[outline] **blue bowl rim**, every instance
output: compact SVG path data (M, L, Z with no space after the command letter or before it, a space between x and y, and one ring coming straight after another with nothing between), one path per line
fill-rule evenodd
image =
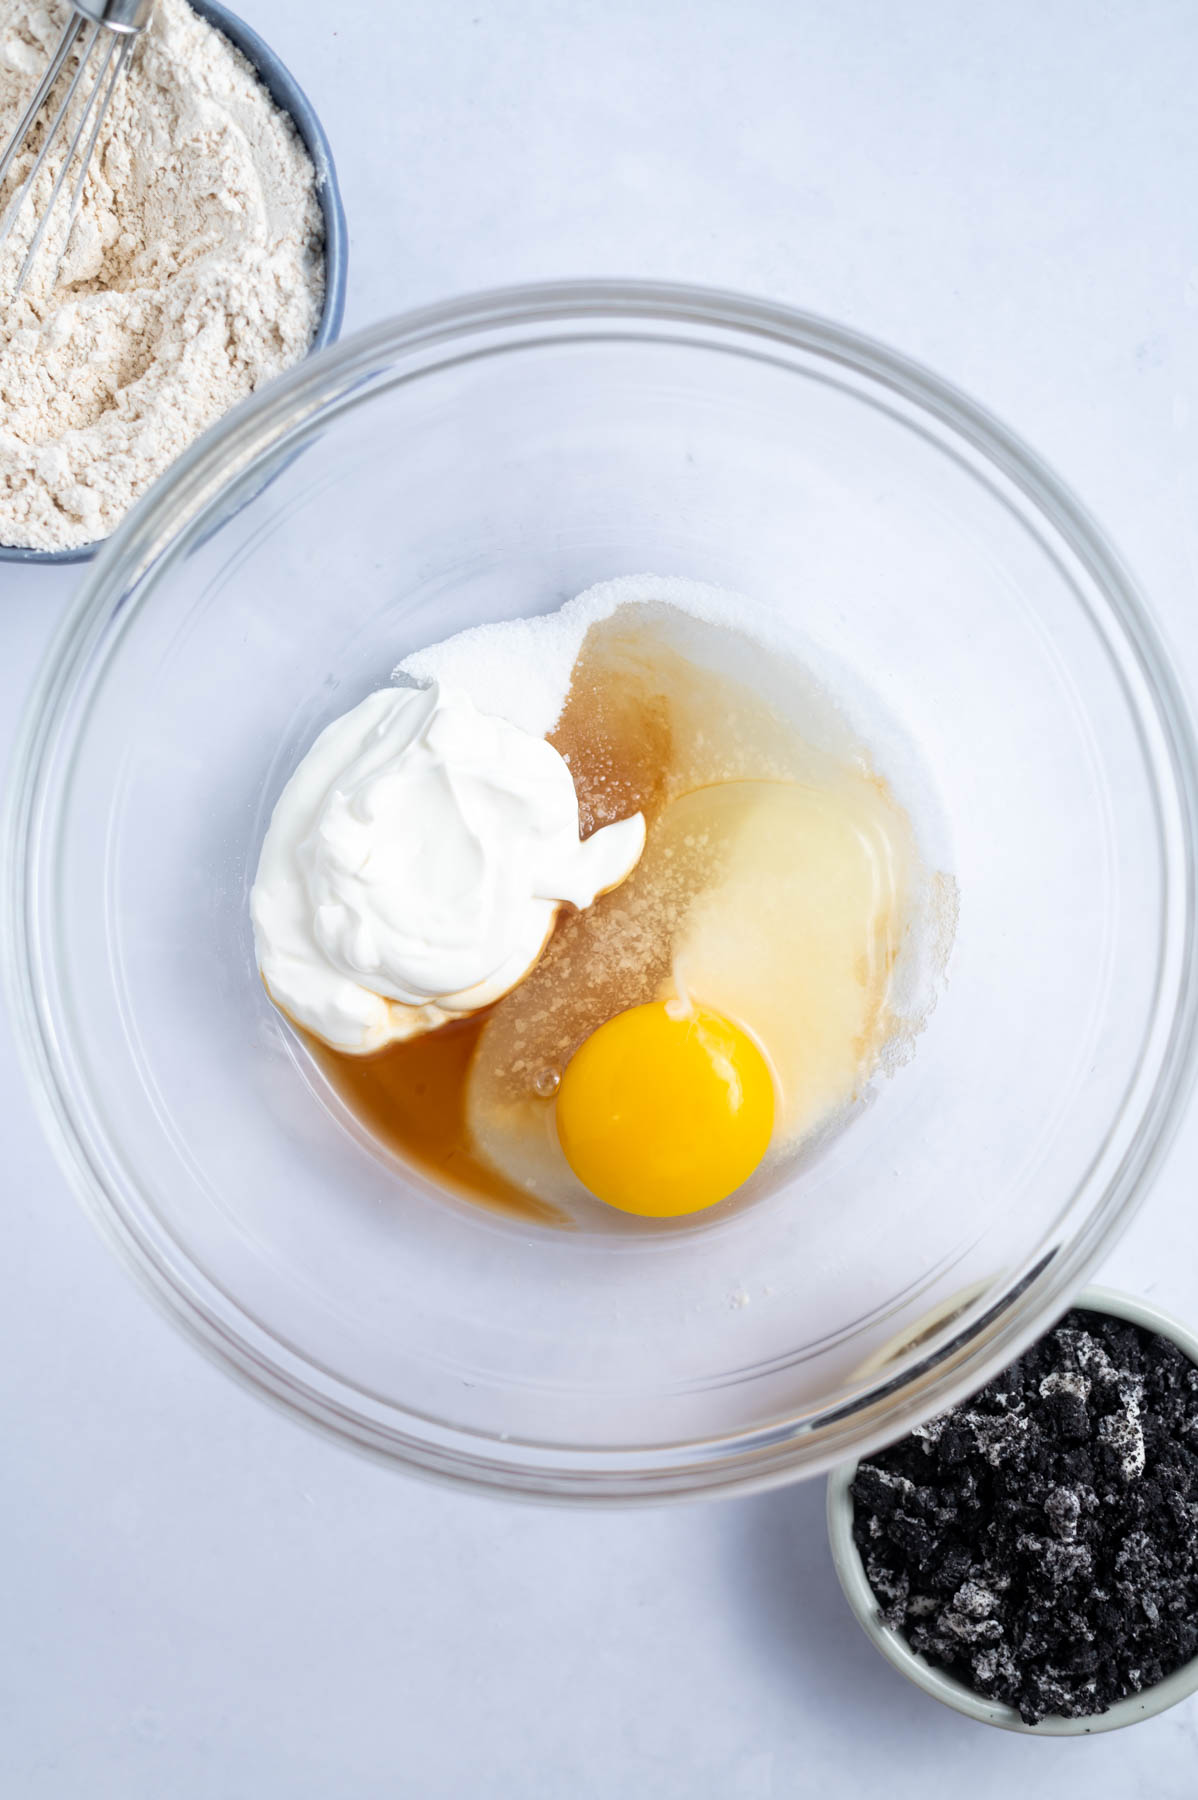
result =
M187 0L192 9L227 37L252 65L275 104L290 115L315 168L325 236L325 292L321 317L307 355L313 355L338 339L344 317L348 255L347 225L331 147L315 108L280 58L251 27L217 0ZM72 564L92 560L105 540L101 539L86 545L52 551L0 544L0 563Z

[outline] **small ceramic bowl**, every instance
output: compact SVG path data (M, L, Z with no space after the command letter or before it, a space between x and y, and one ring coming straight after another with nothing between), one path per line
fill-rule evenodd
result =
M312 355L338 339L344 314L347 261L347 229L330 145L320 121L306 96L277 55L260 36L217 0L188 0L193 10L219 30L251 63L274 102L291 117L317 172L317 193L323 215L325 239L325 290L322 314L307 355ZM0 544L0 562L55 564L79 563L95 557L104 539L91 544L52 551Z
M1103 1713L1080 1719L1049 1716L1035 1726L1026 1725L1013 1708L988 1700L914 1651L900 1632L884 1625L852 1534L853 1504L849 1489L857 1471L857 1463L838 1468L829 1479L827 1501L829 1537L836 1570L846 1598L864 1632L890 1663L923 1691L970 1718L1013 1732L1043 1737L1076 1736L1116 1730L1161 1713L1198 1691L1198 1658L1191 1660L1158 1684L1118 1702ZM1166 1314L1139 1299L1099 1287L1089 1288L1073 1303L1078 1309L1111 1315L1174 1341L1189 1359L1198 1364L1198 1337Z

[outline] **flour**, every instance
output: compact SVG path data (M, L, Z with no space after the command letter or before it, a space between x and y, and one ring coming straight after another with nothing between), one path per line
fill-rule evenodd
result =
M318 324L323 300L323 231L314 169L290 119L276 108L243 55L181 0L157 0L153 16L119 86L92 160L80 211L55 278L67 207L62 201L58 244L45 245L18 300L8 296L56 171L47 168L0 256L0 543L49 549L86 545L109 534L151 483L203 429L258 386L304 356ZM65 7L31 0L0 0L0 144L6 139L30 97L64 21ZM39 134L5 187L4 204L32 165Z

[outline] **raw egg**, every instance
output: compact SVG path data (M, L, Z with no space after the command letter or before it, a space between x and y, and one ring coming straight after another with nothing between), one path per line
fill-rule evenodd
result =
M625 1010L599 1027L578 1049L563 1072L556 1105L557 1132L565 1156L576 1176L593 1195L621 1211L649 1217L674 1217L708 1208L730 1195L754 1172L769 1146L774 1120L774 1093L771 1073L762 1052L743 1030L717 1013L656 1002Z

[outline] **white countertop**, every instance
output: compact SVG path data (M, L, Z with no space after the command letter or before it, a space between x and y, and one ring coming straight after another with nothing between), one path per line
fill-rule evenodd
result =
M843 1607L824 1546L821 1483L757 1499L651 1512L567 1514L440 1491L353 1458L272 1412L201 1359L144 1301L90 1228L41 1142L7 1036L0 1043L3 1199L0 1527L0 1793L18 1800L702 1800L969 1793L973 1800L1193 1800L1198 1787L1198 1700L1129 1732L1081 1741L1026 1741L971 1725L912 1691L878 1659ZM1197 13L1183 0L1009 0L1001 6L845 0L834 6L783 0L245 0L245 13L290 64L322 114L338 157L352 241L347 328L459 290L553 275L655 275L742 288L835 316L924 360L992 407L1042 452L1098 515L1141 579L1194 688L1198 682L1198 190ZM1102 1277L1198 1319L1194 1113L1148 1203ZM0 568L0 720L6 740L44 644L79 582L79 571Z

